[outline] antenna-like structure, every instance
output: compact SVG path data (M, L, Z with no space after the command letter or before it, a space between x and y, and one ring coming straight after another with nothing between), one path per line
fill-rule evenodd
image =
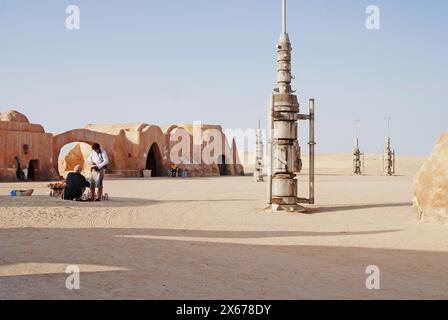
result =
M355 136L355 149L359 149L359 124L360 120L354 120Z
M359 124L360 120L356 120L354 121L355 125L355 144L353 152L353 173L356 175L362 175L364 171L364 153L362 153L360 149L359 136Z
M310 99L310 114L299 114L300 108L298 99L293 90L291 84L293 77L291 73L291 56L292 48L286 28L287 12L286 0L282 0L282 31L277 48L277 86L271 96L268 117L270 125L269 150L270 163L268 173L269 180L268 187L268 203L273 211L283 210L292 211L306 211L299 203L314 203L314 105L314 99ZM308 199L298 197L298 181L296 177L302 168L301 152L298 140L298 120L310 120L310 175L309 190L310 194Z
M260 119L258 123L258 128L256 131L256 144L255 161L254 174L254 178L256 182L262 182L264 181L263 176L263 171L264 165L263 160L264 148L262 138L261 128L261 124Z
M282 0L282 33L285 34L287 33L286 26L287 28L286 17L286 0Z
M385 120L386 120L387 130L386 143L385 150L383 158L383 166L384 174L388 176L391 176L395 174L395 150L392 149L390 131L390 125L391 117L386 117Z

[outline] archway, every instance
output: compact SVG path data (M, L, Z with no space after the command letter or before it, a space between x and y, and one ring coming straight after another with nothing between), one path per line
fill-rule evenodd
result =
M219 170L220 176L225 176L229 175L229 173L227 165L226 156L224 155L220 155L217 160L218 160L217 163Z
M62 174L58 170L58 161L60 153L64 149L66 145L78 142L81 143L85 143L91 145L95 142L99 143L102 147L108 145L108 142L113 141L116 137L115 135L94 131L87 129L75 129L58 134L53 137L53 166L56 172L60 175ZM108 159L112 162L112 156Z
M72 142L65 145L60 149L58 156L58 161L57 166L59 174L65 178L69 172L73 170L76 165L81 165L83 169L81 173L85 176L90 176L90 166L88 163L87 159L91 151L91 145L84 142L79 141L77 142Z
M163 162L160 150L157 144L153 143L150 148L147 155L146 168L147 170L151 170L151 175L152 177L156 177L165 176L166 174L164 171Z

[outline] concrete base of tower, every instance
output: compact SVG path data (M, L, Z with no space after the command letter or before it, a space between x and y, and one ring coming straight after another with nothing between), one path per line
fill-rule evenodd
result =
M280 212L303 213L305 213L308 211L307 208L297 204L272 204L265 208L264 211L273 213Z

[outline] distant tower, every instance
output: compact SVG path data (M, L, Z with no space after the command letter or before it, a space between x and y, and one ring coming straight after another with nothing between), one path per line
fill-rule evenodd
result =
M286 0L282 0L282 31L277 48L277 86L272 94L269 109L269 143L268 198L269 210L275 211L284 210L292 212L302 212L306 210L298 203L314 203L314 99L310 100L310 114L299 114L299 102L291 86L293 77L291 73L291 58L292 46L286 28ZM309 189L310 195L308 199L298 197L298 184L297 175L301 170L302 164L298 139L298 120L310 120L310 176Z
M384 118L386 119L387 125L387 130L386 145L384 154L383 159L383 164L384 174L390 176L394 175L395 173L395 150L393 150L391 145L390 128L390 123L391 117Z
M364 172L364 154L360 150L358 126L359 120L355 120L355 146L353 152L353 173L356 175L362 175Z
M263 163L264 148L262 139L261 128L261 124L259 120L258 128L256 131L256 147L255 160L254 177L256 182L262 182L264 181L263 176L264 161Z

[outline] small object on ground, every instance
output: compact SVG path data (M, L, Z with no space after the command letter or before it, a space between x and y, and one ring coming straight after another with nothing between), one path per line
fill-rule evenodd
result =
M147 178L151 178L152 174L152 170L143 170L143 177Z
M66 185L65 181L58 181L60 182L49 183L47 186L48 188L53 189L63 189L67 186Z
M179 169L176 164L173 163L168 171L168 176L169 176L174 178L178 176L179 170Z
M34 189L30 189L28 190L11 190L10 194L12 197L27 196L32 196Z
M88 190L84 192L79 200L83 202L85 202L90 201L91 197L90 190L89 188Z
M102 200L107 201L109 200L109 196L108 193L106 193L102 196Z
M63 196L62 195L66 186L66 185L65 181L59 181L61 182L50 183L46 186L50 189L49 196L59 198Z

